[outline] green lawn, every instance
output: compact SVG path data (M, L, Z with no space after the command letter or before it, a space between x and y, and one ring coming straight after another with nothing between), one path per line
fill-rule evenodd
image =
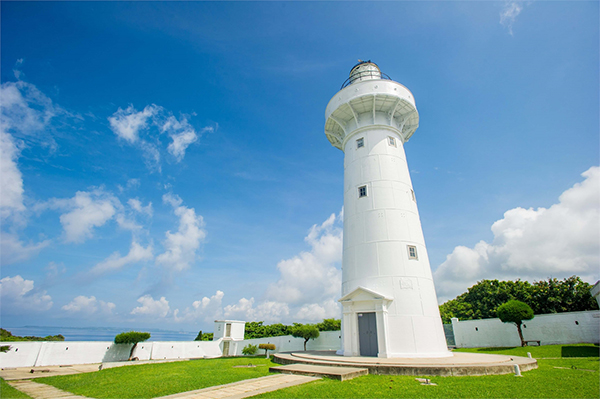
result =
M0 398L21 399L31 399L31 397L14 388L6 383L4 379L0 378Z
M107 369L96 372L75 375L48 377L37 379L36 382L45 383L66 391L93 398L151 398L161 396L249 379L265 376L269 374L268 368L275 364L263 357L243 358L224 358L129 366ZM246 365L250 363L258 366L253 368L233 368L237 365Z
M515 348L460 349L464 351L526 356L527 351L538 360L539 368L523 373L523 377L508 375L468 377L434 377L430 379L438 386L423 386L412 377L370 375L343 382L326 379L257 396L257 398L600 398L598 345L557 345L551 346ZM228 358L130 366L104 370L98 372L68 376L42 378L36 380L76 394L97 398L150 398L268 375L268 366L272 365L271 360L256 358ZM235 365L242 365L250 363L262 366L251 368L234 368Z
M545 357L559 357L564 354L562 359L538 359L538 369L523 373L523 378L512 375L466 377L432 377L431 381L438 386L423 386L412 377L406 376L390 376L370 375L343 382L326 379L257 396L253 398L471 398L600 398L598 345L558 345L551 346L516 348L464 349L460 351L516 355L525 355L529 351L534 358Z

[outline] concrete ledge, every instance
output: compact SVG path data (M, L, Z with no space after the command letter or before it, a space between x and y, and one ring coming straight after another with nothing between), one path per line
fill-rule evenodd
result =
M369 374L423 376L471 376L509 374L514 373L514 366L518 364L522 372L528 371L538 367L537 360L523 357L456 352L452 357L434 358L429 359L357 357L346 357L337 355L332 351L316 351L310 352L274 354L274 362L281 364L301 364L321 366L363 368L368 369Z
M272 367L268 371L275 372L279 372L285 374L294 374L314 376L322 376L342 381L349 380L363 375L367 375L369 372L367 368L342 367L324 366L305 364L288 364L288 365Z

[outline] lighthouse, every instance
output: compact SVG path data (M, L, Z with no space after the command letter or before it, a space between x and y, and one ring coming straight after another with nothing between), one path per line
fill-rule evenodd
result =
M372 61L361 61L351 69L350 76L330 101L326 109L325 134L332 145L344 152L344 223L342 273L342 297L338 300L342 305L342 348L340 352L343 356L410 357L439 357L452 356L447 347L417 206L417 198L413 189L404 149L404 145L414 133L420 123L413 94L401 84L390 79Z

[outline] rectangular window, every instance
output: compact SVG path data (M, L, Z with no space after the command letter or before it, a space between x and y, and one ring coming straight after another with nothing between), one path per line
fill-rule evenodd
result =
M411 192L412 200L416 202L416 200L414 190L411 189Z
M358 188L358 192L359 198L368 196L367 195L367 186L362 186Z
M360 138L356 140L357 145L357 149L363 147L364 147L364 138Z
M408 247L407 245L408 251L409 259L413 259L418 260L417 251L417 250L416 246L413 246L409 245Z
M389 136L388 138L388 142L390 146L392 146L396 147L396 139L393 137Z

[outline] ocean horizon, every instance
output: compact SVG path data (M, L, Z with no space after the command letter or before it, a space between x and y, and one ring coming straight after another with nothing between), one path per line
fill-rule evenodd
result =
M134 330L139 331L150 332L151 338L147 341L193 341L199 332L178 331L142 328L142 329L107 327L61 327L39 326L23 326L21 327L1 327L17 336L32 336L43 337L60 334L64 336L66 341L114 341L115 336L120 333Z

